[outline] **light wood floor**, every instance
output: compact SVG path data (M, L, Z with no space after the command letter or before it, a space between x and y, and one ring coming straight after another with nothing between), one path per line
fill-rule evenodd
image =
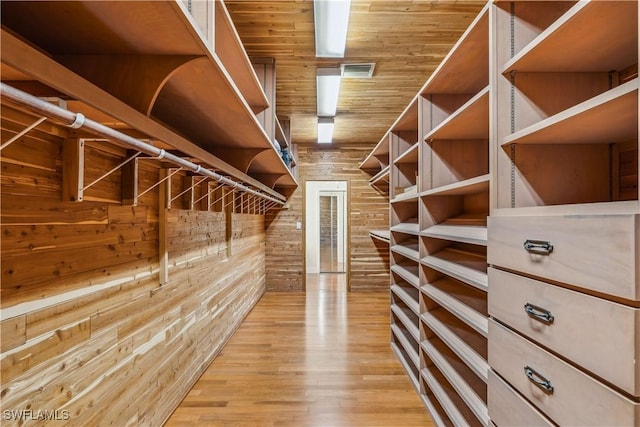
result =
M344 274L308 275L306 294L266 293L217 358L199 380L165 426L321 426L326 427L349 426L433 426L431 421L389 345L389 296L387 292L347 294Z

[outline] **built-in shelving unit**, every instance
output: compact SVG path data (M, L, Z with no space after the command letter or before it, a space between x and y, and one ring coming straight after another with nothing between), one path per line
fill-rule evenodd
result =
M489 111L491 91L489 84L489 6L482 11L442 63L422 88L418 96L420 108L421 152L420 162L421 190L419 197L421 319L421 344L424 366L430 373L423 385L423 398L428 396L436 373L447 382L448 394L434 393L454 425L489 425L487 402L487 336L488 324L487 301L488 282L486 254L487 238L487 222L491 177L489 173Z
M390 221L392 346L414 385L418 380L420 396L436 425L637 425L640 421L640 349L640 289L638 277L638 243L640 239L639 154L638 1L492 1L488 3L383 138L389 154ZM402 323L410 322L414 333L404 333ZM415 337L420 364L415 374ZM413 328L417 306L419 337Z
M493 141L491 210L487 239L489 270L489 338L490 395L506 397L521 410L506 411L504 398L489 401L489 414L496 426L529 423L556 425L637 425L640 421L640 370L638 366L640 327L637 245L640 238L638 192L638 55L638 18L640 11L637 1L580 1L516 2L498 1L492 8L494 51L491 76ZM617 349L601 355L592 343L598 342L597 348ZM592 325L578 313L588 313L588 318L599 319ZM627 314L612 315L616 309ZM627 324L626 316L637 319Z

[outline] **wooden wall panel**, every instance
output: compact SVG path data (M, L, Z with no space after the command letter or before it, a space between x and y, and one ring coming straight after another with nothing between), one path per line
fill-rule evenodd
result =
M46 125L47 132L37 131L24 137L2 152L1 199L1 302L2 306L0 372L2 379L1 402L2 410L58 410L73 425L161 425L196 381L265 290L265 216L178 209L187 203L181 197L166 214L169 245L169 282L161 287L158 281L159 196L157 188L140 198L138 207L120 206L120 170L86 191L83 203L61 202L62 184L62 129ZM125 150L93 141L86 148L85 185L126 158ZM147 160L141 163L139 186L141 191L159 181L159 169ZM174 195L178 195L186 176L178 174L172 182ZM3 141L16 133L2 116ZM18 420L3 420L3 425L24 425ZM228 242L226 238L227 224L233 228Z
M301 186L291 195L287 209L270 212L266 219L267 227L266 274L268 291L301 291L303 287L303 261L304 251L302 231L295 228L296 222L303 222L303 192L304 182L308 180L348 180L349 196L349 222L350 230L349 255L350 275L349 286L352 291L369 290L385 288L389 285L388 267L389 263L388 246L381 246L369 236L369 229L388 229L388 200L382 195L368 185L369 176L360 170L357 165L371 152L372 146L355 144L340 149L311 146L299 146L298 156L299 174Z

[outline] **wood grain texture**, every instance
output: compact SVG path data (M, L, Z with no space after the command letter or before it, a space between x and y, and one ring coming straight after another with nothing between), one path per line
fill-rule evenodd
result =
M277 115L292 117L291 135L294 143L314 143L316 139L316 102L315 67L337 67L342 63L376 63L373 77L369 79L343 79L341 86L333 142L342 145L369 143L380 140L420 87L437 66L486 2L469 0L452 2L444 1L352 0L346 50L344 59L315 58L313 0L252 0L226 0L225 4L250 57L275 57L277 75L276 90L278 95Z
M388 292L347 293L343 275L310 275L306 295L298 294L267 293L256 306L219 356L205 372L168 421L166 427L211 426L336 426L433 426L432 422L391 350L388 341Z
M389 262L387 247L377 244L369 235L369 229L388 229L388 202L386 198L368 185L369 176L357 167L372 148L370 145L353 145L339 149L331 148L317 148L313 146L298 146L298 167L301 185L307 180L348 180L349 196L349 223L350 235L348 260L350 275L349 286L352 291L387 288L389 284L388 268ZM290 196L288 209L270 212L266 219L267 247L266 255L267 265L267 289L277 291L303 290L304 264L303 266L304 247L302 231L295 229L295 222L303 222L303 191L301 187Z
M67 137L58 126L44 126L2 151L1 212L2 313L1 396L3 410L67 410L72 425L161 425L264 292L265 274L264 216L179 209L189 204L189 196L176 199L173 209L159 211L159 189L155 189L138 199L138 206L120 206L122 180L120 169L85 191L85 202L62 202L63 142ZM95 141L85 144L85 182L90 182L123 161L128 155L123 149ZM168 241L168 282L159 286L158 242L161 216ZM138 187L147 189L160 180L158 165L149 161L140 163ZM180 193L189 181L184 175L176 175L172 183L173 197ZM2 116L3 139L19 131ZM12 120L30 123L31 117L11 114ZM18 420L3 420L3 425L19 425Z

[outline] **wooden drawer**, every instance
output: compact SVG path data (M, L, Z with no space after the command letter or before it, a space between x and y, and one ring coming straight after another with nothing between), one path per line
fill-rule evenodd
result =
M640 403L634 402L537 346L491 319L489 325L489 365L535 406L559 425L576 426L637 426L640 422ZM542 387L537 385L526 374L526 369L532 369L529 374L539 381L548 380L552 390L544 391Z
M490 370L488 381L488 404L489 416L492 422L497 426L526 427L540 426L553 427L553 423L527 401L494 372Z
M569 284L634 301L640 301L640 284L638 280L638 214L621 214L619 215L505 216L488 217L488 263L510 269ZM545 254L544 241L553 246L549 253ZM525 249L525 243L532 246L529 250Z
M490 315L543 345L608 381L632 395L640 396L640 367L636 362L640 357L640 309L634 308L491 268L489 274L490 292L488 298ZM543 318L546 313L553 317L552 321L548 321ZM526 312L527 307L532 314Z

